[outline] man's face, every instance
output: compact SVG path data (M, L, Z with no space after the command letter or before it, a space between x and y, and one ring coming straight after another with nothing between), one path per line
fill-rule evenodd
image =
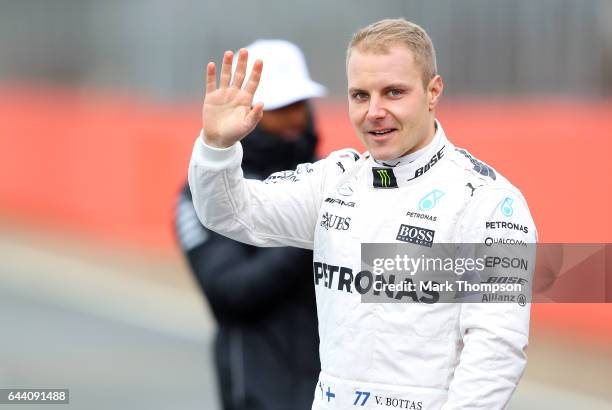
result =
M379 54L353 48L347 65L349 113L352 124L360 139L375 159L382 160L391 160L415 151L429 143L435 134L434 111L443 87L441 76L436 75L425 88L422 79L422 71L415 61L413 54L406 46L400 44L389 47L389 53Z
M290 141L298 140L304 133L308 125L309 113L306 101L300 101L281 108L273 110L265 111L261 120L260 125L263 129L284 139Z

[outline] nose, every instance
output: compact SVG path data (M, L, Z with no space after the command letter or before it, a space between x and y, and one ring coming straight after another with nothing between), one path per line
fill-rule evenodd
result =
M372 121L376 121L381 119L385 117L387 113L380 99L375 97L370 98L370 103L368 107L367 120Z

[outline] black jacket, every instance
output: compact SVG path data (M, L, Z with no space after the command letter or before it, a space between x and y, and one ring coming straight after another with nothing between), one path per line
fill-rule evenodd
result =
M215 344L216 363L224 408L234 410L242 409L291 410L310 409L316 382L320 368L318 350L317 318L312 275L312 252L295 248L258 248L231 240L204 228L195 215L188 184L181 193L176 215L176 226L179 242L218 322L218 332ZM243 142L244 150L243 169L247 177L263 178L273 172L285 169L293 169L298 163L313 161L316 138L310 128L309 132L297 142L287 143L256 128Z

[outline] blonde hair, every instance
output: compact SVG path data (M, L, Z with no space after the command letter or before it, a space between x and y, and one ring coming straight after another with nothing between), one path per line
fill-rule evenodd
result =
M423 84L425 88L429 82L437 73L437 69L435 51L432 41L424 29L418 25L401 18L396 19L385 19L371 24L361 29L354 34L349 44L347 51L347 66L353 48L363 51L380 54L385 54L389 52L389 47L398 44L403 44L413 53L416 63L421 68Z

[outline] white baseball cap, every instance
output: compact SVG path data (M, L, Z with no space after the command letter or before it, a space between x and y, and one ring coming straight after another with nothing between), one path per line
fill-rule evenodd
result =
M246 47L249 54L246 79L248 79L255 60L260 59L264 61L264 67L258 88L254 96L254 102L264 102L264 110L274 110L302 100L325 96L327 89L322 85L313 81L310 77L304 56L301 50L294 44L285 40L258 40ZM236 57L234 63L234 70L236 63Z

